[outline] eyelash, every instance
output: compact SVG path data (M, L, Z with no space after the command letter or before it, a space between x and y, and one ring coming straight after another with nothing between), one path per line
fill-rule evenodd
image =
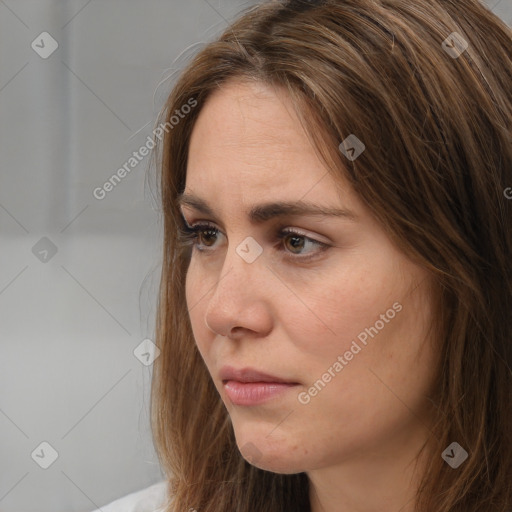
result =
M201 231L210 230L214 231L215 236L220 232L217 228L209 223L199 223L189 226L185 223L178 230L180 244L186 246L193 245L195 249L202 253L212 252L214 249L200 249L196 242ZM275 237L277 242L282 242L287 236L292 235L302 238L311 242L319 248L311 255L306 257L293 255L288 258L303 262L304 262L314 259L321 253L331 247L327 244L311 238L297 231L287 228L289 229L283 229L277 232ZM278 244L282 246L282 243Z

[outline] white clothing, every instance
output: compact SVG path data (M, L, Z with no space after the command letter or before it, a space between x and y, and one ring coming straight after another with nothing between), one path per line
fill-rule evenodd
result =
M162 481L144 489L131 493L91 512L163 512L166 504L167 496L167 481Z

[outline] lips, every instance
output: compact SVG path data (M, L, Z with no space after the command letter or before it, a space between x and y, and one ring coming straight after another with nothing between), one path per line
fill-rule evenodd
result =
M224 390L231 403L238 406L255 406L279 399L283 400L289 391L300 384L287 379L266 373L249 367L239 368L235 368L231 366L223 366L220 372L220 377L222 381Z
M237 368L227 365L221 368L219 375L224 384L228 381L234 381L244 383L249 383L262 382L269 383L292 384L298 384L297 382L276 376L262 372L251 367Z

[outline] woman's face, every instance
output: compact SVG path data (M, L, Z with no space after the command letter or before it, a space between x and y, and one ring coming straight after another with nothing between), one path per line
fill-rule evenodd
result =
M426 398L432 390L435 360L430 341L425 339L431 313L427 274L398 251L348 184L338 188L313 149L285 95L263 86L231 81L213 94L202 110L194 128L190 144L185 194L194 195L208 205L210 212L183 202L182 213L188 225L209 223L198 235L186 277L186 299L195 340L215 385L230 414L238 446L245 458L260 468L280 473L295 473L342 465L345 461L411 452L426 435ZM280 216L278 207L250 220L249 210L272 203L294 203L300 201L314 206L349 211L354 215L316 215L292 212ZM222 369L226 365L239 369L249 367L295 385L223 383ZM297 232L278 240L279 233L289 228ZM369 152L373 141L364 141Z

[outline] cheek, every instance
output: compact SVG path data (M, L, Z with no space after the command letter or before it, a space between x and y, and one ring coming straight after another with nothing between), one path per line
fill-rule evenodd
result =
M307 376L309 385L316 385L320 389L313 408L330 411L343 418L349 411L363 423L354 422L354 427L371 424L377 416L381 416L384 422L398 418L407 413L404 403L414 409L422 407L425 398L431 391L432 377L436 362L430 340L423 340L432 320L427 290L421 287L410 293L411 282L397 280L397 275L367 274L359 282L362 286L350 285L348 278L342 294L335 285L316 295L317 310L323 313L322 322L317 321L311 328L311 336L302 337L304 345L300 348L310 362ZM330 308L320 311L320 303L330 304ZM418 276L411 272L410 279Z
M317 360L323 360L323 357L334 353L341 354L350 349L352 342L360 335L364 339L365 329L373 326L380 316L392 307L393 303L401 298L399 292L394 290L387 271L379 272L377 266L373 264L373 271L368 271L359 264L329 273L329 279L322 275L316 283L310 282L307 290L302 288L297 294L301 300L291 297L281 305L282 317L289 329L295 331L289 333L298 349Z
M204 281L199 278L193 268L193 263L191 263L186 275L185 286L185 294L188 313L191 326L196 344L203 357L206 349L204 341L206 339L205 334L207 327L204 321L204 309L207 305L205 295L207 291L204 286Z

